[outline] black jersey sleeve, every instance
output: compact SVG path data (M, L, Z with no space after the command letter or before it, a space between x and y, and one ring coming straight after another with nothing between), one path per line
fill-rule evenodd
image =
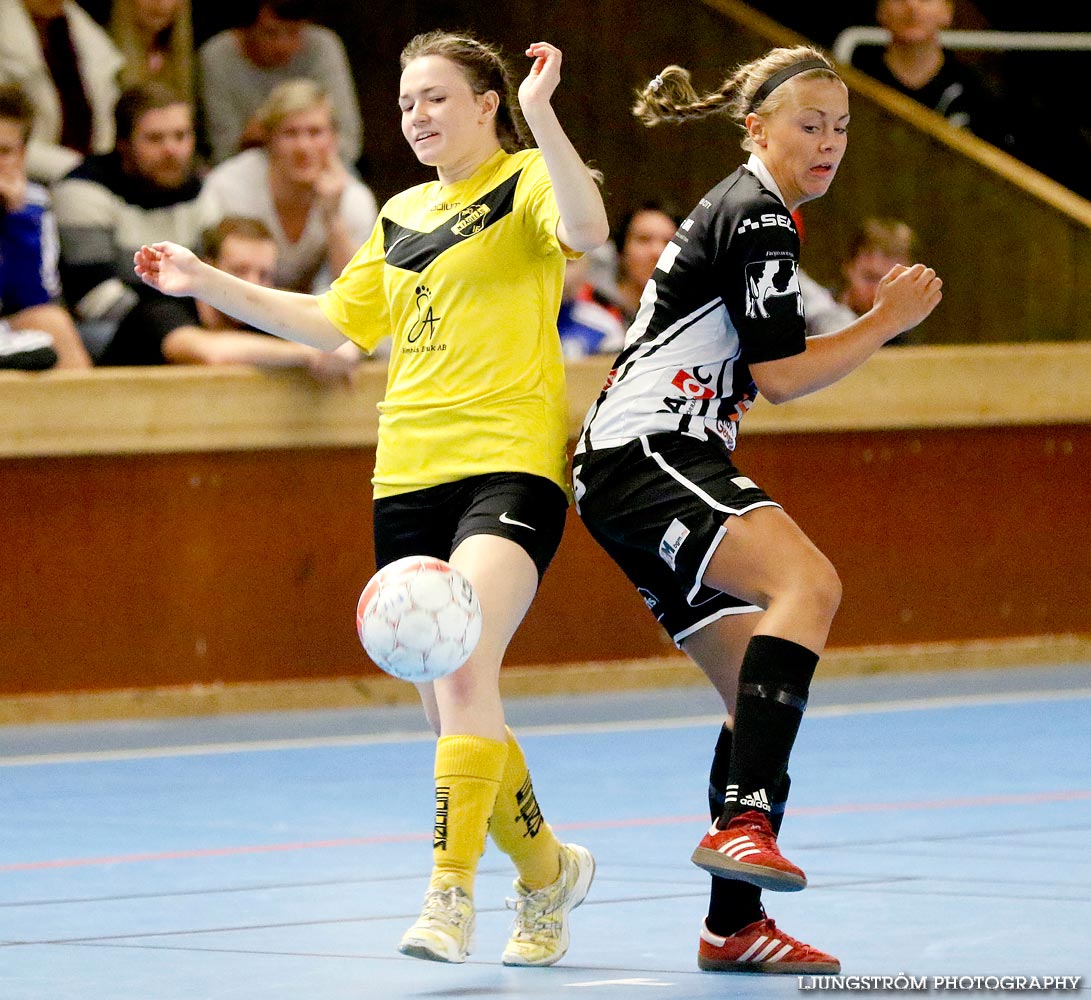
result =
M714 256L721 297L738 334L743 360L749 364L769 361L802 353L805 348L805 317L798 279L799 239L794 221L784 204L767 193L756 198L735 200L734 209L728 200L712 228L717 245Z

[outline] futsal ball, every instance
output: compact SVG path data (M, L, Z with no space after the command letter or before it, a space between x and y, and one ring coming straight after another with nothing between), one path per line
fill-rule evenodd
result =
M363 647L374 662L387 673L400 679L418 683L434 680L453 672L467 660L479 641L482 622L480 605L470 581L449 563L430 556L411 556L389 563L372 577L361 593L357 607L357 631Z

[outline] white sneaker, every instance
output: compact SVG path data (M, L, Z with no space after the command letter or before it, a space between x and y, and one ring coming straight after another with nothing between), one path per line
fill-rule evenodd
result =
M446 890L431 889L426 893L420 917L404 935L399 946L400 952L411 957L440 962L463 963L472 949L475 925L475 913L472 900L461 888L453 887Z
M53 338L48 332L37 330L13 330L6 321L0 320L0 369L12 369L28 371L38 371L54 367L58 361Z
M502 956L502 964L510 966L549 966L560 960L568 950L569 940L568 914L584 900L589 890L595 871L595 860L587 849L575 844L562 844L560 850L560 875L551 885L535 890L528 889L518 878L513 884L518 898L508 900L507 905L516 911L513 933Z

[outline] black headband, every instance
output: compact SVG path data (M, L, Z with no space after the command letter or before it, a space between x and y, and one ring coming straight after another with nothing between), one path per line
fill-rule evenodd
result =
M793 64L778 71L769 77L758 89L750 102L747 110L748 114L756 110L776 88L795 75L814 69L824 69L832 72L831 68L825 60L814 58L809 58Z

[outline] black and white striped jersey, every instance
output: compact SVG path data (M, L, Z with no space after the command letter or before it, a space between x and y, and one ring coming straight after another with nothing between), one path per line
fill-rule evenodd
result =
M754 155L751 159L702 198L665 249L642 295L640 308L599 397L586 416L577 452L621 446L645 434L672 432L719 439L733 449L739 421L757 396L749 365L799 354L805 350L805 320L797 275L800 242L795 223L765 165Z

